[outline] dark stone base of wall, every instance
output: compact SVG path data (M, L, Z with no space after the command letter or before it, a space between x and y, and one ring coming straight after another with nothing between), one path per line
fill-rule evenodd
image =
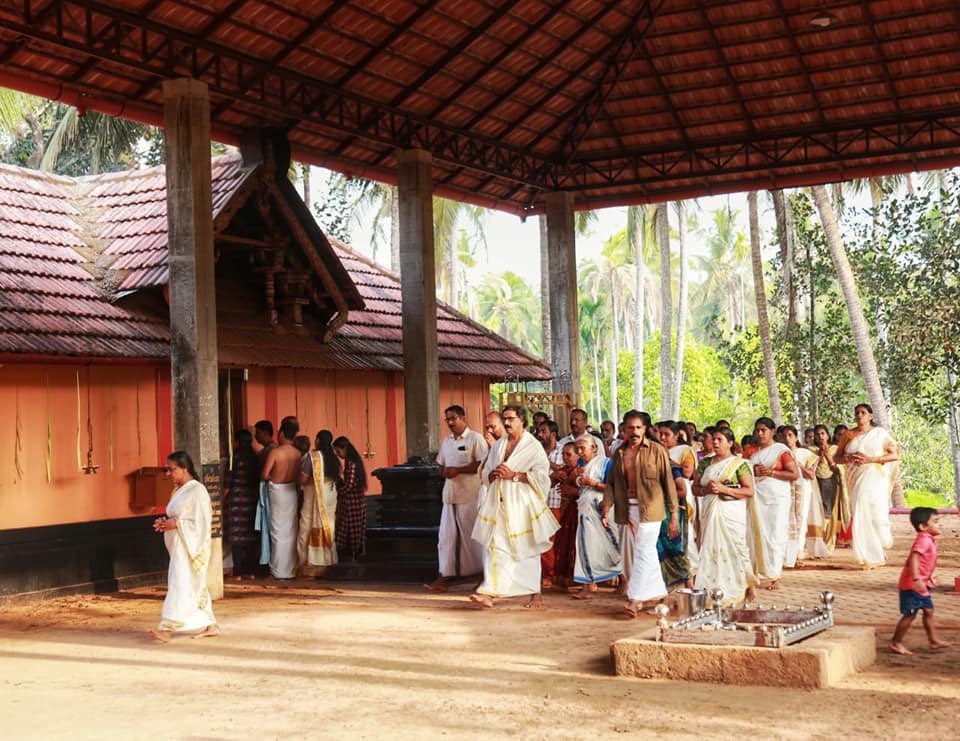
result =
M429 582L436 578L438 571L437 526L414 526L368 527L366 537L366 554L354 562L342 561L326 570L326 579L354 581L370 580L394 582Z
M79 593L105 593L163 581L166 575L168 560L162 537L153 532L151 516L0 531L0 599L27 593L37 596L48 597Z

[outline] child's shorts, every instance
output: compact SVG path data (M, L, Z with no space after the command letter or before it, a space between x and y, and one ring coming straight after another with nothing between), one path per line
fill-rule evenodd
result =
M934 607L931 594L921 595L913 590L900 590L900 611L903 616L912 616L922 609L933 609Z

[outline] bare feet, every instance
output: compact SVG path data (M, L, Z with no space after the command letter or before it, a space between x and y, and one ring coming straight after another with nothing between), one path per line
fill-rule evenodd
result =
M229 577L228 581L235 582L241 582L243 578L241 575L236 575Z
M636 618L640 612L641 604L640 604L633 600L632 600L623 606L624 612L631 618Z
M155 629L151 629L149 632L150 636L156 641L162 644L168 643L172 637L172 632L170 631Z
M750 585L747 589L745 593L745 602L752 602L756 601L756 592L754 587Z
M216 624L208 625L202 632L191 636L193 639L197 639L201 638L218 636L221 632L219 628Z
M256 575L254 574L248 574L241 577L245 580L254 580L256 579Z
M552 578L548 577L544 577L541 582L542 589L553 589L553 582Z
M493 599L486 595L474 593L469 598L471 602L483 608L491 608L494 606Z
M448 581L442 576L440 576L431 583L423 585L426 590L441 593L446 593L448 590Z
M571 598L577 600L588 600L593 598L593 592L585 588L577 593L571 595Z
M764 584L764 588L771 591L776 591L780 589L780 580L776 579L765 585Z
M913 655L913 652L906 648L902 643L896 642L891 642L889 645L890 650L897 654L904 655Z
M954 645L952 642L948 642L939 640L929 642L929 647L934 650L948 648Z
M527 609L541 609L543 605L542 600L542 596L539 592L531 595L528 601L524 606Z

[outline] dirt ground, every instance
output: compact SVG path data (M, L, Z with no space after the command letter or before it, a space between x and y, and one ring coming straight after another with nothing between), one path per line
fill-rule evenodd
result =
M652 616L630 621L620 615L621 602L610 593L582 603L556 591L545 594L544 611L523 610L521 600L504 601L493 611L478 611L467 602L467 584L444 595L429 594L417 585L337 583L303 580L280 586L267 580L227 586L226 598L214 603L223 636L201 640L179 639L157 646L145 634L158 620L164 588L152 587L117 593L42 601L19 599L0 604L0 727L4 739L162 738L167 739L477 738L612 738L628 733L676 738L958 738L960 647L935 652L928 650L918 620L906 642L917 651L913 657L896 656L884 649L897 615L896 580L911 539L908 521L895 517L896 544L889 566L866 573L853 570L848 551L841 550L828 562L787 572L784 590L769 602L813 605L823 587L835 591L837 623L877 626L878 660L874 667L827 690L793 690L627 679L613 676L608 644L650 626ZM940 588L934 596L943 638L960 642L960 596L947 595L960 571L960 516L948 516L940 540Z

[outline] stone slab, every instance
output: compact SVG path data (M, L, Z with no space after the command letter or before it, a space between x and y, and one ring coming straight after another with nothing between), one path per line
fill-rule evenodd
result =
M617 675L641 678L669 679L742 685L811 688L832 687L849 675L860 671L874 663L876 658L875 630L871 627L835 626L820 634L782 649L735 646L718 646L656 642L654 628L641 635L615 641L610 647Z

